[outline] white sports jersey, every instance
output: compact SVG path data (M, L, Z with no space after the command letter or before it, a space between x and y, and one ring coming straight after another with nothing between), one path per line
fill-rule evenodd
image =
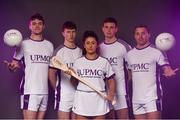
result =
M23 60L25 65L25 78L24 76L20 86L21 94L48 94L48 68L50 60L51 55L52 57L53 51L53 47L52 43L47 40L43 39L45 40L38 41L30 39L27 39L23 41L21 45L21 48L15 52L14 57L15 60Z
M108 79L114 75L114 73L110 64L105 58L99 56L98 58L94 60L90 60L83 56L75 61L74 65L74 69L79 76L84 79L88 80L91 84L95 86L101 91L105 91L105 82L104 80ZM87 91L95 91L93 90L87 86L80 82L79 83L77 87L78 90Z
M55 97L57 101L72 101L74 96L75 90L75 89L71 82L70 81L70 77L72 76L65 74L67 73L61 72L59 69L58 71L58 80L56 84L56 86ZM63 62L63 63L67 64L68 67L73 67L73 64L76 59L82 56L82 51L79 47L73 48L69 48L66 46L62 45L58 47L55 52L54 55L59 57Z
M111 79L114 75L114 73L110 64L106 59L99 56L96 59L92 60L87 59L85 56L83 56L75 61L74 65L74 69L79 76L84 79L88 81L89 83L93 85L98 89L105 92L105 81ZM72 109L74 113L85 116L97 116L107 114L105 113L109 112L109 106L108 101L103 98L92 89L86 85L80 82L79 82L77 87L77 91L76 91L74 100L73 109ZM98 104L98 108L97 106Z
M115 77L117 88L116 86L117 95L126 95L125 81L124 68L124 58L125 54L132 48L124 41L119 39L113 43L107 44L109 43L104 43L104 42L100 44L100 55L108 59L108 60L112 66L113 70L115 73Z
M162 54L162 52L155 48L151 45L148 46L142 49L139 49L135 48L131 50L127 53L127 61L128 65L132 72L133 90L133 103L146 103L152 100L154 100L158 98L157 93L157 86L156 82L158 82L157 78L156 77L156 68L157 64L161 66L167 64L169 64L166 57Z

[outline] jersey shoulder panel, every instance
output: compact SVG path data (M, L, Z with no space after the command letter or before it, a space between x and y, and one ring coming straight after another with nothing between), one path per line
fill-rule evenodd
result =
M155 52L158 54L162 54L167 60L167 55L165 51L162 51L158 49L155 45L151 44L149 47Z
M76 49L77 50L80 52L82 52L82 49L81 48L77 46Z
M47 43L47 45L51 50L53 54L54 48L54 46L51 41L50 41L46 39L43 40Z
M159 53L165 54L166 53L162 51L157 48L156 47L155 45L151 44L149 47L154 51L158 52Z
M134 47L128 51L127 54L129 54L135 51L137 49Z
M117 38L117 42L118 42L123 45L126 49L126 51L128 51L132 49L132 48L128 43L123 40L119 38L118 40Z
M23 39L22 44L24 44L31 41L30 38L27 37Z
M76 62L80 61L86 58L84 57L86 56L82 56L78 58L74 61Z
M101 56L100 55L98 59L105 62L109 62L107 59L107 58Z
M99 44L99 46L103 45L104 43L104 41L101 41Z
M76 49L80 49L81 51L81 48L77 46Z
M58 52L62 50L64 47L64 45L62 44L58 46L55 50L53 54L53 56L56 56Z
M53 46L52 42L46 39L43 40L45 41L52 46Z

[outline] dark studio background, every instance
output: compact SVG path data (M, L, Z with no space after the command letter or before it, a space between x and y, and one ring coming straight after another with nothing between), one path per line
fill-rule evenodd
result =
M60 44L64 42L61 34L61 26L65 20L69 20L74 21L77 25L78 29L77 42L81 47L81 39L82 33L86 30L94 30L98 34L100 39L103 39L103 35L101 31L101 27L103 19L110 16L115 17L119 23L119 29L118 36L122 38L131 45L134 45L133 32L134 26L141 24L146 24L150 27L151 35L152 35L151 39L153 44L155 38L159 33L166 32L170 32L175 36L176 40L176 46L166 53L173 68L180 67L180 56L179 58L180 44L179 40L180 38L180 0L11 0L1 0L0 3L0 56L1 54L0 61L0 119L7 118L22 118L22 114L20 109L19 90L19 85L21 80L22 74L22 70L19 70L15 73L10 73L2 62L4 60L11 60L13 55L14 49L7 46L3 43L3 35L8 29L15 28L21 31L24 37L28 37L30 33L28 29L28 20L31 15L37 12L41 13L44 16L46 24L45 37L53 43L55 48ZM162 118L180 118L180 103L179 105L180 97L179 89L180 83L180 75L178 71L177 74L174 78L162 80L162 87L164 91L163 103L163 107ZM56 118L56 113L53 109L53 101L54 97L52 89L50 89L50 97L48 109L46 116L46 118Z

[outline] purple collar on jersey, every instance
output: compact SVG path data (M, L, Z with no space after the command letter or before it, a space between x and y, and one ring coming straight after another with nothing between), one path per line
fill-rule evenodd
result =
M35 40L30 37L28 38L31 40L37 42L41 42L45 39L43 38L40 40Z
M152 45L150 44L145 47L143 48L137 48L136 46L134 47L138 50L141 50L146 48Z
M114 43L118 41L116 39L114 42L110 43L106 43L104 39L104 44L109 45L114 44Z
M99 54L96 58L92 59L90 59L86 57L86 55L83 56L88 60L92 60L91 61L95 60L99 58Z
M76 49L78 47L76 46L73 48L67 47L69 46L64 45L66 48L71 49Z

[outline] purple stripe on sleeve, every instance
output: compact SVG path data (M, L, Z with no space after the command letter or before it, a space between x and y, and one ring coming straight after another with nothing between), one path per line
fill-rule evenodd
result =
M156 71L156 83L157 95L158 99L161 99L163 95L163 93L161 83L161 72L162 72L160 68L160 67L157 66Z
M22 81L20 85L20 94L23 95L24 93L24 88L25 80L25 76L23 76Z
M171 66L168 64L163 64L165 65L161 65L161 67L167 66Z
M20 63L21 59L20 60L15 58L13 58L13 60L18 61L19 61Z
M59 101L60 101L60 97L61 93L60 95L61 89L61 70L56 71L58 72L58 79L59 77L58 86L56 88L57 92L56 95L56 100Z
M24 101L23 105L23 109L27 110L28 108L30 95L28 94L29 95L24 95L24 96L23 103Z
M56 101L55 110L59 110L59 101Z
M157 111L162 111L162 101L159 99L156 100Z

